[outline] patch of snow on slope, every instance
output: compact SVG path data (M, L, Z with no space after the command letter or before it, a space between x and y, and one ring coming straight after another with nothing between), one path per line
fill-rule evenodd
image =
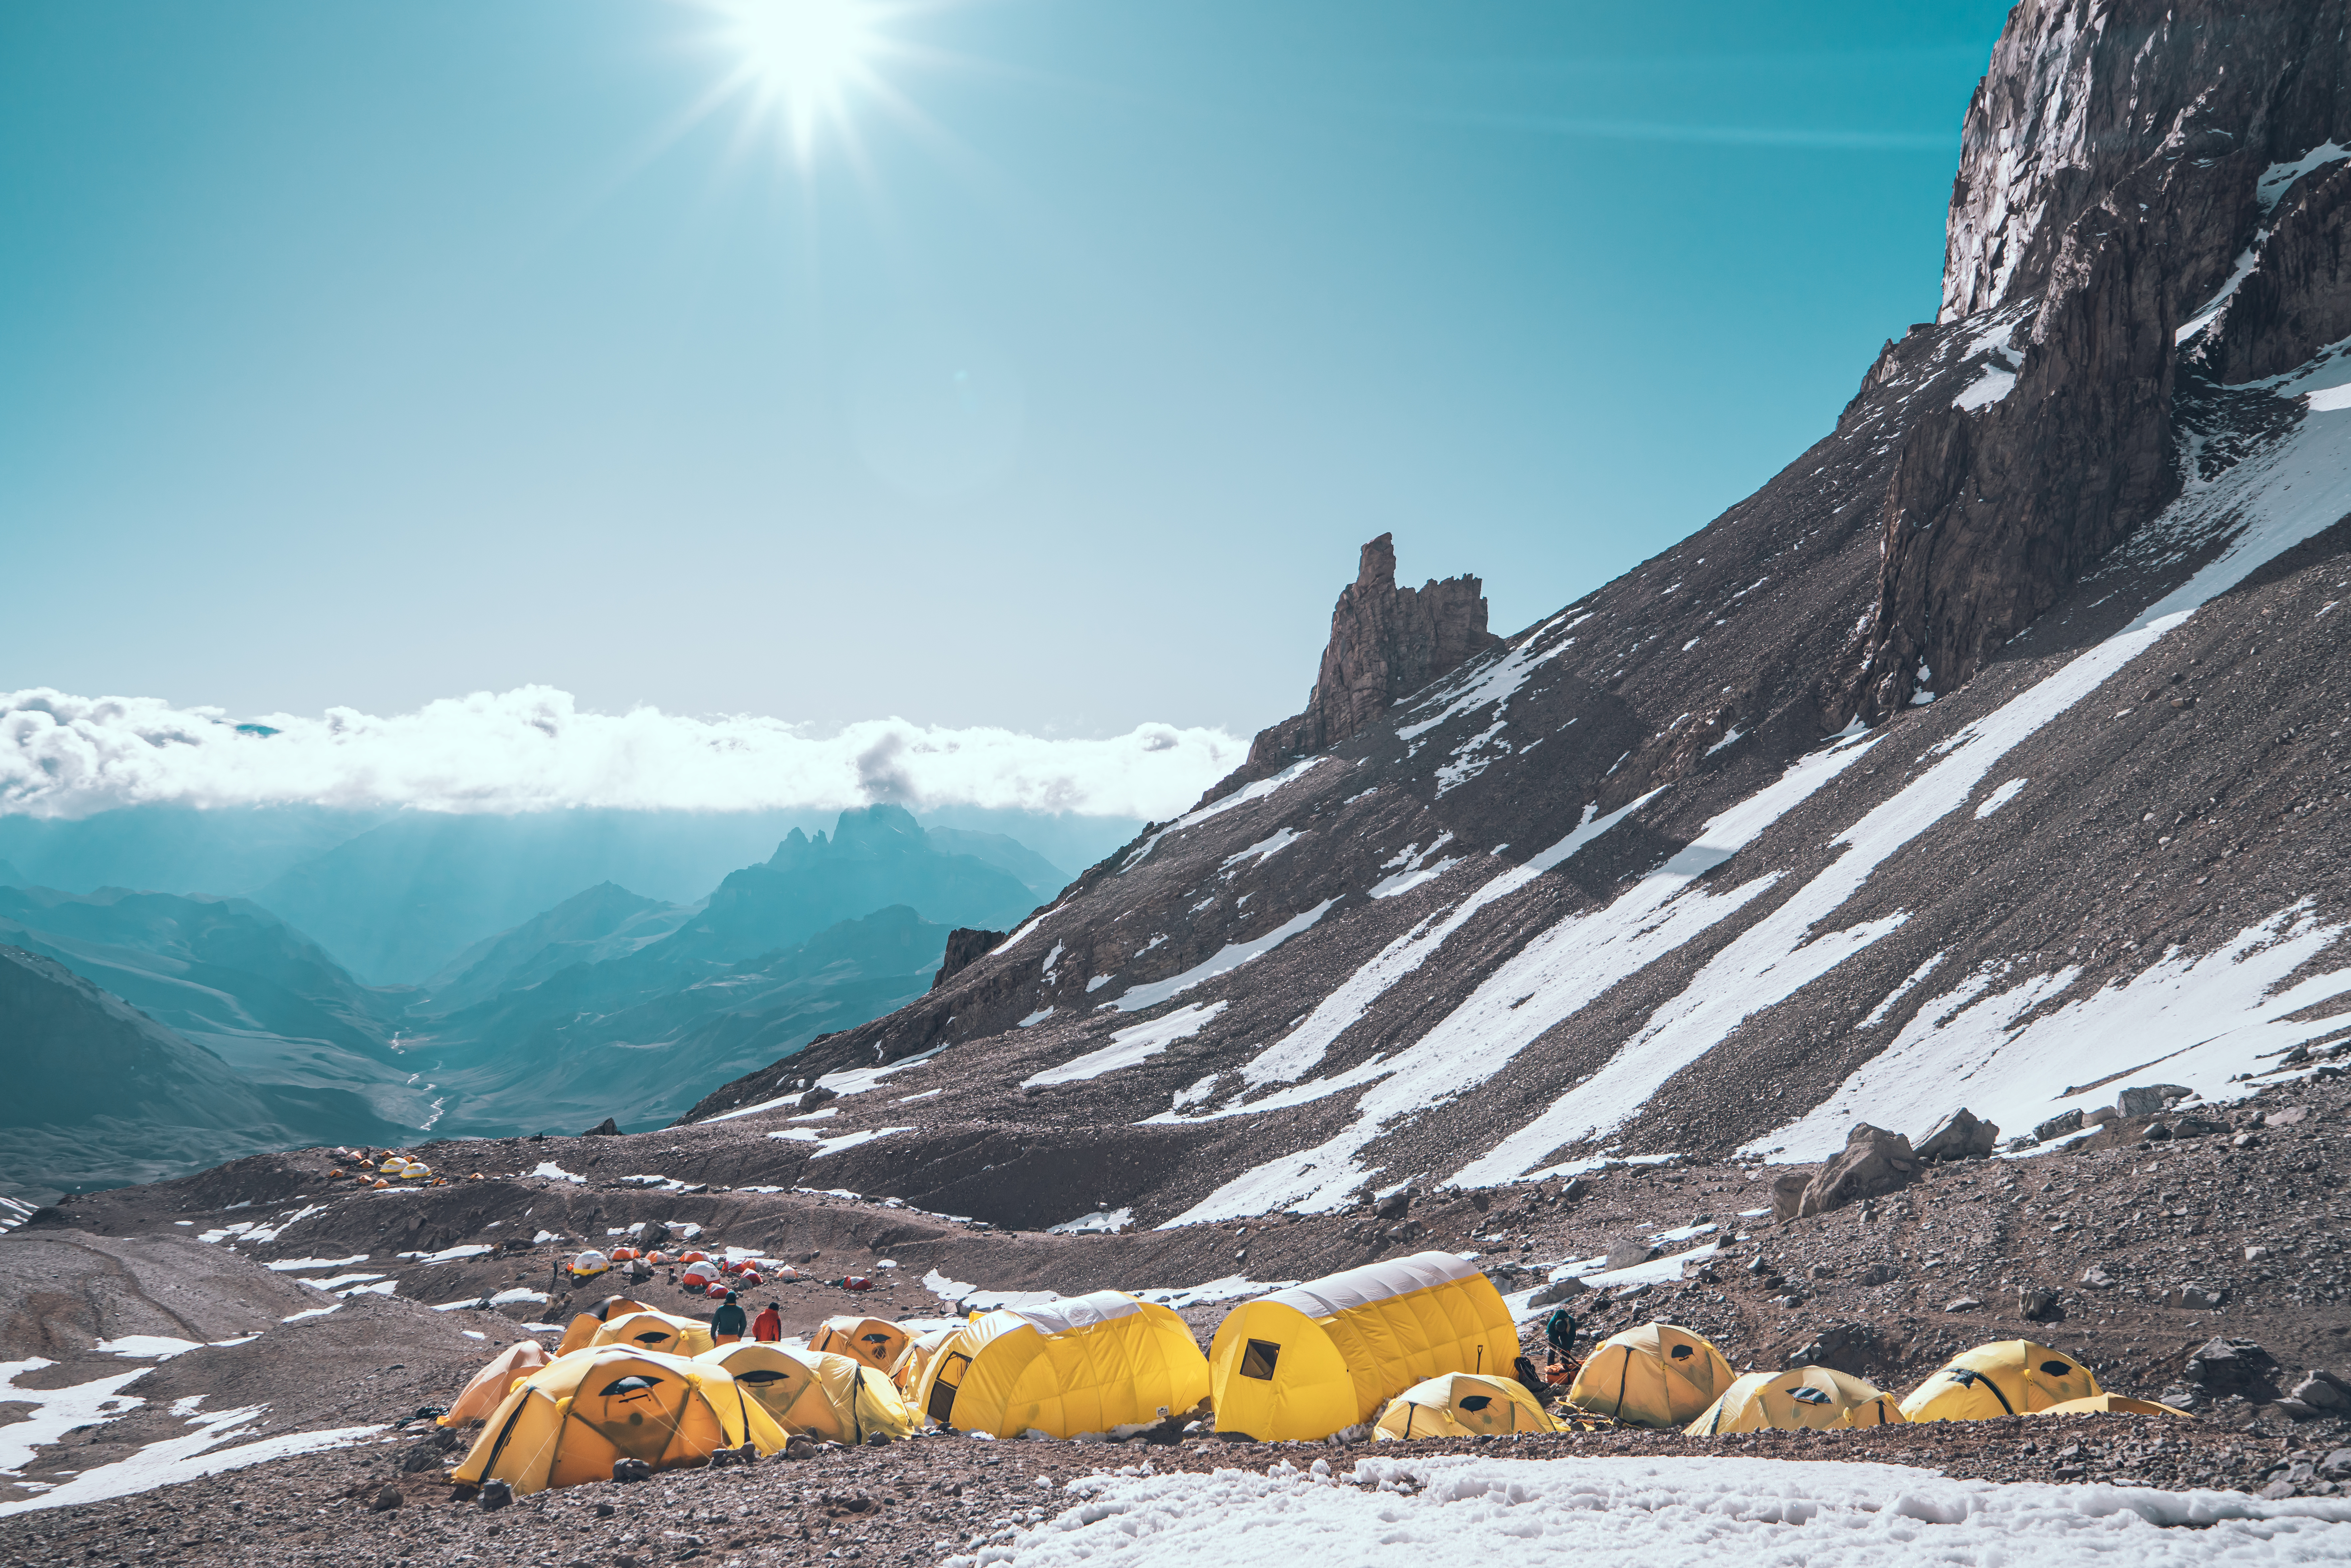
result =
M2014 370L1994 364L1987 364L1977 380L1953 397L1951 407L1972 413L2002 401L2017 385L2017 375Z
M0 1517L37 1510L88 1503L131 1495L278 1458L350 1446L371 1439L386 1429L379 1425L288 1434L222 1449L219 1445L246 1433L268 1406L256 1406L192 1417L198 1429L185 1436L150 1442L127 1458L80 1473L50 1490L34 1497L0 1504Z
M2271 164L2256 183L2256 197L2264 216L2273 210L2295 183L2305 174L2329 163L2351 159L2351 152L2330 140L2313 149L2296 161Z
M1188 1004L1161 1018L1119 1030L1113 1034L1109 1044L1023 1080L1023 1085L1048 1085L1092 1079L1163 1052L1176 1041L1192 1036L1224 1011L1230 1003L1220 1001L1208 1005Z
M1477 1455L1416 1457L1391 1452L1367 1456L1337 1474L1281 1461L1263 1473L1242 1469L1088 1475L1064 1484L1073 1505L1032 1528L1016 1526L975 1552L946 1557L940 1568L1104 1568L1105 1563L1180 1563L1185 1568L1259 1568L1266 1563L1329 1562L1353 1568L1423 1568L1431 1559L1575 1564L1580 1568L1748 1568L1804 1563L1822 1568L1905 1568L1922 1563L2032 1563L2034 1568L2172 1568L2324 1562L2351 1553L2351 1499L2262 1500L2239 1492L1956 1479L1905 1465L1721 1457L1508 1458Z
M584 1185L584 1176L566 1171L553 1161L544 1161L529 1173L532 1176Z
M1980 821L1988 818L2010 801L2030 783L2029 778L2018 778L2008 780L1998 787L1975 809L1974 817Z
M1255 782L1175 821L1155 833L1125 859L1119 869L1121 874L1141 862L1164 838L1198 824L1222 813L1269 796L1318 765L1333 759L1319 755L1303 759L1270 778ZM1008 947L1019 934L1004 944Z
M1158 1004L1256 958L1312 926L1338 900L1326 899L1261 936L1242 943L1228 944L1207 960L1168 978L1133 988L1112 1004L1122 1011L1137 1011Z
M1462 857L1447 857L1427 867L1420 867L1395 873L1367 889L1367 896L1374 900L1395 896L1438 879L1449 870L1462 862Z
M1318 1212L1340 1207L1368 1174L1355 1156L1393 1124L1473 1090L1501 1071L1535 1040L1623 980L1739 910L1780 880L1771 873L1720 895L1695 884L1773 822L1870 752L1872 742L1813 754L1793 763L1774 783L1708 821L1693 841L1603 909L1568 915L1534 937L1424 1037L1386 1061L1387 1074L1363 1093L1354 1123L1321 1145L1275 1158L1235 1178L1165 1226L1238 1218L1290 1206Z
M2338 412L2351 408L2351 383L2334 387L2315 390L2304 394L2309 410L2314 413L2327 412Z
M138 1368L78 1384L52 1388L19 1387L19 1381L25 1375L56 1364L46 1358L35 1357L16 1362L0 1362L0 1406L29 1406L30 1415L0 1426L0 1475L16 1475L34 1459L37 1448L56 1442L70 1430L119 1416L141 1406L145 1400L120 1393L125 1385L145 1375L149 1368Z
M1123 1207L1115 1210L1098 1211L1049 1227L1049 1234L1117 1234L1134 1222L1132 1207Z
M862 1130L825 1139L810 1129L790 1129L768 1133L769 1138L790 1142L814 1144L810 1158L820 1158L912 1129L903 1126Z
M1427 718L1398 727L1395 733L1400 740L1410 741L1454 717L1493 704L1503 703L1525 685L1536 670L1564 650L1573 640L1558 642L1538 652L1547 634L1564 618L1559 617L1499 656L1473 660L1459 672L1439 684L1429 696L1415 704L1407 712L1422 712L1435 706L1437 711Z
M1841 1147L1854 1119L1921 1134L1961 1101L1985 1118L2011 1128L2031 1126L2074 1105L2086 1111L2109 1103L2133 1074L2149 1073L2219 1102L2242 1094L2229 1081L2265 1058L2342 1028L2343 1017L2293 1023L2287 1016L2351 994L2351 966L2313 975L2279 991L2288 976L2339 942L2346 927L2321 923L2305 902L2245 929L2218 950L2199 957L2171 950L2147 970L2025 1019L2074 986L2081 970L2071 967L2027 977L1995 994L1984 995L2000 977L1979 971L1925 1008L1884 1051L1859 1068L1815 1111L1750 1145L1754 1154L1777 1148L1789 1161L1821 1158ZM2069 1097L2065 1088L2117 1075L2125 1079Z
M1262 862L1306 836L1284 826L1270 836L1228 857L1221 863L1220 868L1229 875L1240 862L1250 861Z
M1855 1027L1863 1029L1871 1028L1880 1022L1913 990L1941 965L1947 956L1947 951L1935 954L1926 960L1881 1000L1877 1006Z

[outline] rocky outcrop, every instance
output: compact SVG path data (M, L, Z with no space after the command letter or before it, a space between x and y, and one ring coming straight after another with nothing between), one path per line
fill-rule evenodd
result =
M1775 1219L1782 1224L1792 1218L1824 1213L1858 1200L1889 1192L1916 1180L1920 1163L1907 1137L1864 1124L1855 1124L1844 1151L1813 1175L1800 1189L1792 1190L1784 1177L1775 1188Z
M1304 712L1259 732L1243 766L1210 790L1206 800L1217 799L1243 784L1275 774L1295 758L1324 750L1356 735L1397 702L1502 641L1488 630L1488 607L1479 578L1468 575L1427 581L1420 590L1396 587L1393 534L1384 533L1362 547L1358 578L1341 591L1332 617L1332 633Z
M1975 1116L1963 1106L1943 1119L1915 1145L1917 1159L1928 1162L1990 1157L1997 1147L1999 1127Z
M1007 932L960 927L949 932L943 960L930 988L936 990L961 971L1004 942Z
M2281 373L2304 362L2316 347L2351 335L2351 162L2337 162L2298 182L2275 211L2256 267L2231 298L2205 348L2205 359L2222 382L2234 384Z

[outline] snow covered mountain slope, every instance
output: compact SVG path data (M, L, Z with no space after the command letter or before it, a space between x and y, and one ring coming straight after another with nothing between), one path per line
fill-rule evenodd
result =
M2028 4L2018 6L1972 111L1952 221L1948 317L1889 344L1832 433L1758 493L1683 543L1395 704L1356 735L1156 825L918 1003L717 1091L692 1113L783 1117L802 1078L846 1090L824 1133L875 1134L827 1157L821 1181L1022 1226L1131 1207L1138 1223L1236 1218L1289 1206L1322 1210L1405 1181L1505 1183L1613 1152L1822 1156L1857 1118L1916 1134L1961 1103L2015 1134L2139 1081L2218 1093L2268 1055L2351 1033L2346 725L2351 698L2351 271L2335 189L2351 130L2337 46L2340 5L2294 5L2249 22L2194 5ZM2023 262L2004 257L1994 211L2039 212ZM2226 21L2237 44L2226 73L2189 31Z

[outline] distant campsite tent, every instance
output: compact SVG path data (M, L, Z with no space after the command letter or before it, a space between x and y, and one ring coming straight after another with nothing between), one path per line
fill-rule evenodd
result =
M910 1342L906 1332L894 1323L869 1317L848 1315L827 1319L809 1341L811 1350L852 1355L887 1375L896 1364Z
M1689 1433L1709 1435L1765 1429L1819 1429L1901 1424L1905 1421L1896 1400L1863 1380L1825 1367L1811 1366L1773 1373L1752 1373L1739 1376L1718 1399L1687 1426Z
M1567 1392L1567 1402L1578 1409L1633 1425L1650 1427L1686 1426L1733 1384L1734 1373L1718 1350L1700 1334L1674 1325L1653 1322L1610 1336L1592 1350Z
M2027 1340L1992 1342L1959 1354L1914 1389L1902 1400L1902 1412L1910 1422L1985 1419L2044 1411L2056 1405L2094 1396L2102 1392L2091 1371L2064 1354Z
M1375 1436L1397 1439L1504 1435L1519 1432L1553 1432L1559 1428L1537 1400L1515 1379L1455 1372L1429 1379L1411 1387L1389 1402L1376 1424Z
M967 1321L932 1358L917 1388L917 1406L943 1427L1012 1438L1034 1429L1059 1438L1144 1427L1193 1409L1209 1391L1208 1369L1188 1329L1172 1310L1105 1290L1041 1306L993 1311Z
M569 1265L569 1272L575 1280L591 1278L610 1270L611 1260L601 1251L590 1249L577 1254Z
M644 1304L624 1296L615 1295L607 1298L596 1306L575 1316L568 1326L553 1354L558 1356L589 1346L596 1333L608 1322L631 1313L653 1310Z
M590 1335L590 1346L622 1345L642 1350L690 1357L710 1349L715 1343L708 1323L649 1309L611 1317Z
M509 1347L475 1374L446 1412L436 1419L439 1426L450 1427L460 1427L484 1419L502 1403L514 1381L549 1364L549 1358L543 1346L535 1341L520 1341Z
M2196 1418L2189 1411L2159 1403L2108 1393L2062 1402L2033 1413L2043 1415L2063 1415L2097 1413L2122 1413L2165 1416L2187 1419Z
M791 1351L761 1342L737 1342L702 1353L695 1360L722 1365L744 1392L765 1408L785 1432L854 1446L877 1431L894 1441L914 1435L922 1422L885 1376L854 1357L831 1353Z
M1520 1349L1517 1332L1500 1295L1484 1274L1451 1252L1428 1251L1343 1271L1245 1303L1225 1315L1211 1343L1209 1367L1217 1429L1268 1440L1316 1440L1374 1417L1392 1397L1426 1380L1452 1371L1508 1376Z
M670 1355L607 1346L564 1356L529 1375L509 1393L452 1478L464 1484L502 1479L517 1494L611 1479L615 1460L636 1458L660 1469L705 1462L715 1449L751 1444L762 1455L780 1451L788 1438L764 1407L737 1387L724 1368Z

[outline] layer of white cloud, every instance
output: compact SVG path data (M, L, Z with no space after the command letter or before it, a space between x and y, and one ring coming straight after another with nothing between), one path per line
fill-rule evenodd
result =
M413 713L381 717L340 707L317 717L271 714L238 722L216 707L177 708L158 698L77 697L42 687L0 695L0 813L73 818L112 808L160 803L214 807L304 802L341 806L388 804L453 812L509 812L568 807L707 810L843 808L887 800L924 809L952 805L1161 819L1175 817L1245 757L1247 742L1219 730L1149 724L1108 739L1052 739L992 728L928 728L895 718L862 722L823 737L781 720L754 716L688 717L643 707L618 716L581 711L569 694L542 685L431 702Z

